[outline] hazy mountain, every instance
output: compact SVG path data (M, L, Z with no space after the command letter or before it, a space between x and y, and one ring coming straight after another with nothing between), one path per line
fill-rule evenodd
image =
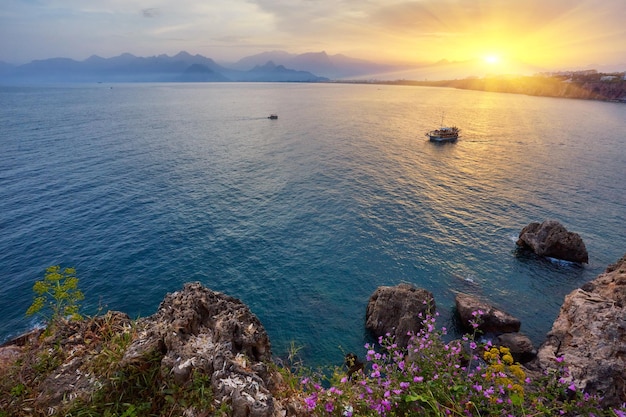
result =
M242 71L248 71L259 65L263 65L268 62L272 62L282 64L289 61L296 55L281 51L269 51L242 58L235 63L225 64L225 66Z
M340 54L334 55L328 55L325 51L300 54L292 54L282 51L270 51L246 57L228 66L240 70L246 70L265 63L271 61L276 64L302 71L308 71L320 76L332 79L360 78L375 74L399 70L400 68L395 66L379 64L364 60L352 58Z
M265 65L258 65L248 71L241 73L237 81L271 82L311 82L328 80L317 76L307 71L300 71L286 68L282 65L275 65L272 61L268 61Z
M4 62L5 61L0 61L0 77L2 74L9 73L15 69L15 65Z
M246 71L221 66L211 59L200 55L192 55L183 51L173 56L163 55L147 57L139 57L126 53L110 58L104 58L94 55L83 61L78 61L66 58L55 58L34 61L20 66L0 66L0 81L11 82L147 82L208 81L214 82L225 81L319 81L325 80L309 72L289 69L281 65L275 65L267 61Z
M220 82L231 81L221 74L214 71L205 65L197 63L194 63L185 70L182 75L179 81L184 82Z

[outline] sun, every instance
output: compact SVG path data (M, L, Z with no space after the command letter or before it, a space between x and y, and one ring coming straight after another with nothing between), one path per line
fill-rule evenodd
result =
M499 63L500 61L500 57L497 55L490 54L483 57L483 59L485 63L494 65Z

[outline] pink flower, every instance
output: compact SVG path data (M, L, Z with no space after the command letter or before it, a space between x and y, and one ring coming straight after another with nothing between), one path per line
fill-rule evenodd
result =
M305 399L305 403L307 407L309 410L313 410L316 406L317 400L317 394L314 393L314 394L306 398Z
M423 382L424 378L421 376L417 376L413 378L413 381L417 383Z

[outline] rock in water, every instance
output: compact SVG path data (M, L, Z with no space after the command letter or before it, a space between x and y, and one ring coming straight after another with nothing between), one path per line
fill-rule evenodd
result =
M456 309L463 327L471 332L473 329L469 322L476 319L474 313L479 311L483 312L480 315L478 329L485 333L498 334L514 332L519 332L521 325L520 320L503 311L498 309L487 303L471 295L459 293L455 298Z
M394 287L381 286L370 296L366 311L366 328L376 337L384 336L388 333L395 337L399 346L407 346L409 339L408 332L417 333L422 327L422 322L426 314L433 314L435 310L435 302L432 293L424 289L417 288L409 284L400 284ZM422 313L422 319L418 316Z
M592 394L600 394L603 398L603 406L608 407L619 406L626 402L626 255L615 264L608 267L606 271L595 279L567 295L545 343L538 350L538 359L542 369L558 369L556 357L562 357L577 388Z
M518 246L529 248L538 255L572 262L583 263L588 263L588 253L584 243L579 234L567 231L565 227L555 220L547 220L542 223L531 223L521 230L517 243Z

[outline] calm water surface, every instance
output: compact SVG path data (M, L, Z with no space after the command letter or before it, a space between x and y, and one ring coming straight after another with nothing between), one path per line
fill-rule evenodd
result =
M363 328L366 300L378 286L410 282L433 292L444 324L451 327L455 293L462 291L483 297L521 319L523 331L539 344L556 316L564 295L597 275L626 252L626 106L620 104L417 87L320 84L239 84L98 85L0 88L0 265L4 277L0 292L0 342L37 324L23 315L32 300L32 285L49 265L75 266L86 298L84 310L93 314L100 307L124 311L135 317L153 314L166 293L180 289L185 282L196 281L242 299L259 316L269 333L276 356L284 355L291 341L303 347L303 356L310 365L341 361L344 350L361 352L366 336ZM590 264L583 267L518 254L514 242L522 226L552 217L582 236L590 253ZM455 144L428 143L423 132L439 125L444 112L446 122L463 128L463 137ZM278 113L279 120L267 120L269 113Z

